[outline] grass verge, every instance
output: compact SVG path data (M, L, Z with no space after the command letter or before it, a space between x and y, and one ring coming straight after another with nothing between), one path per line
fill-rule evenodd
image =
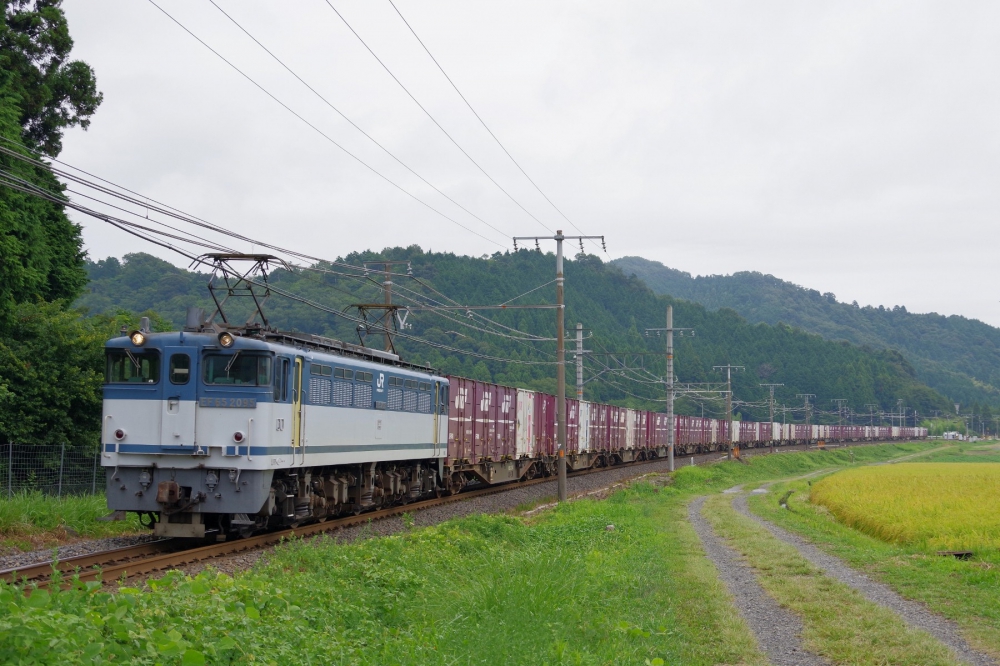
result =
M825 575L799 554L795 548L778 540L761 526L736 512L731 505L732 495L715 495L705 502L703 514L717 532L735 549L744 556L756 572L760 584L778 603L799 615L803 622L803 645L807 650L841 664L892 664L900 666L930 666L956 663L948 648L925 632L912 630L892 611L868 601L853 589Z
M0 552L7 550L31 550L60 544L78 537L96 538L144 531L133 514L124 521L108 522L99 522L95 519L109 513L104 495L66 496L59 498L36 492L22 492L8 498L0 499Z
M602 501L580 499L526 519L508 515L479 516L342 546L329 539L288 543L276 549L263 565L235 577L209 572L190 578L174 573L142 590L125 588L113 594L83 583L52 595L39 590L26 599L16 589L0 585L0 663L154 663L195 665L204 663L443 664L759 664L766 663L686 519L686 503L691 497L742 483L786 477L847 463L850 453L838 450L759 457L746 464L732 463L678 470L671 485L641 482ZM926 443L855 448L855 460L882 460L927 449Z
M965 561L930 553L920 547L887 543L841 524L823 507L809 503L810 480L776 483L767 495L750 496L750 507L757 514L791 531L796 532L875 579L887 584L904 597L923 603L932 610L957 622L968 640L973 646L1000 658L1000 557L1000 552L982 552ZM961 451L951 451L948 458L963 463L976 454L962 456ZM782 509L776 500L790 491L788 510Z

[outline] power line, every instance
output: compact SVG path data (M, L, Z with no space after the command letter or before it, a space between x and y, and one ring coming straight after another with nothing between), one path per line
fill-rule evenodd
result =
M142 239L180 254L195 263L212 266L201 258L156 237L160 236L204 247L204 244L95 211L10 174L0 169L0 185L68 207L84 214L106 222ZM505 358L462 349L426 340L417 336L396 332L395 336L443 350L486 360L526 365L556 365L555 361L537 361ZM363 320L293 293L272 284L261 283L248 278L242 278L249 284L267 288L273 293L345 319L357 324L367 324Z
M364 40L329 0L325 0L326 3L382 67L399 86L424 113L458 149L474 165L502 192L516 205L530 217L552 234L551 229L529 211L491 176L443 127L437 120L416 98L367 44Z
M286 104L210 46L160 6L153 0L147 0L172 21L234 70L278 104L336 147L377 176L407 196L438 215L469 232L489 242L502 247L507 247L481 234L457 221L410 192L380 172L332 138Z
M502 235L507 235L495 226L466 208L418 173L358 125L302 78L213 0L208 0L212 5L262 49L325 104L353 127L404 168L449 201L474 218Z
M539 193L552 207L556 212L579 232L585 234L578 226L563 213L527 173L490 128L450 77L423 41L417 34L412 26L402 14L393 0L387 0L441 73L480 123L511 161ZM592 244L597 248L597 243L591 239Z

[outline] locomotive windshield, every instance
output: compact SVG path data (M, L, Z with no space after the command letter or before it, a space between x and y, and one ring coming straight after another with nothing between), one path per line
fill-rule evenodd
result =
M204 370L204 383L214 385L265 386L269 386L271 382L271 357L266 355L245 353L238 351L234 354L210 354L205 357Z
M154 350L134 351L123 349L108 349L107 353L106 370L106 383L112 384L121 383L138 383L153 384L159 381L160 357L159 352Z

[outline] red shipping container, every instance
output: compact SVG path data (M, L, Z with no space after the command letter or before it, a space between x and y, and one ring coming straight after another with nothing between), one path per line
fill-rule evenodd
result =
M475 419L475 381L459 377L449 377L451 398L449 406L448 439L448 457L453 460L471 459L474 455L473 450Z
M535 398L535 434L536 450L539 455L555 455L555 441L556 437L555 428L555 396L541 393L536 393Z

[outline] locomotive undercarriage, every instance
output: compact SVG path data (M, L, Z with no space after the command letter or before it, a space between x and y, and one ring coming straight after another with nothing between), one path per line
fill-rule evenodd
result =
M472 485L494 485L556 475L558 469L556 456L495 461L485 459L474 464L453 460L446 466L436 460L368 464L272 471L209 469L182 470L125 468L109 473L109 492L116 483L124 490L133 485L142 486L131 502L116 502L116 509L140 512L144 523L160 536L187 538L221 538L246 537L254 533L385 508L444 494L455 494ZM566 456L568 472L608 467L667 455L665 448L646 450L625 449L571 454ZM124 500L129 494L122 492L118 495Z
M457 493L472 485L494 485L556 475L557 459L554 455L535 458L469 461L451 460L447 466L435 459L270 471L225 469L116 468L108 471L108 501L116 511L134 511L159 536L198 538L244 537L259 532L399 505L434 496ZM567 454L567 471L601 468L667 456L666 446L653 449L624 449ZM725 450L727 444L677 445L678 457ZM809 440L786 440L777 445L810 444ZM766 441L742 448L760 448L770 446Z

